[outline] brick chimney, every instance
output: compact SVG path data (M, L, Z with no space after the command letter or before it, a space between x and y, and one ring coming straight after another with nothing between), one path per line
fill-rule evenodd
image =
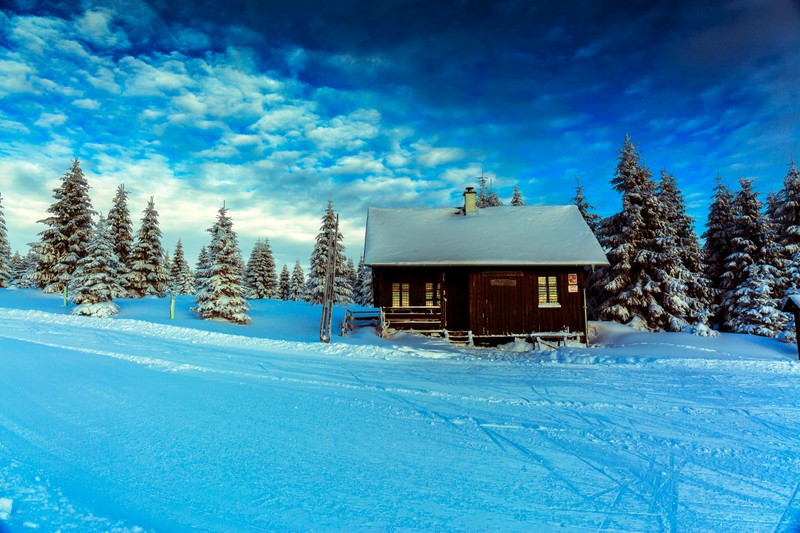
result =
M475 214L478 212L476 202L476 193L473 187L467 187L463 194L464 198L464 215Z

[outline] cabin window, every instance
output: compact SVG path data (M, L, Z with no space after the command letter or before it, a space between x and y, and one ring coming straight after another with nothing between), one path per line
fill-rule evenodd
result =
M409 283L392 283L392 307L408 307L410 304L409 294L410 295Z
M425 306L430 307L435 307L440 305L440 291L441 289L439 281L435 283L425 283Z
M561 307L558 298L557 276L538 276L538 307L542 308L551 307Z

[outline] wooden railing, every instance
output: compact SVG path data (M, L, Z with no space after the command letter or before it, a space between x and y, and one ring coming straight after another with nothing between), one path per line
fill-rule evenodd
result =
M438 331L442 331L442 310L440 306L405 306L403 307L389 307L381 308L381 313L380 328L382 336L386 334L390 328L397 330Z

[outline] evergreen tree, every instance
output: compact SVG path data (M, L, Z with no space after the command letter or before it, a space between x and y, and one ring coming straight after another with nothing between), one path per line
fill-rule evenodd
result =
M128 198L128 193L125 189L123 184L119 185L110 210L107 217L111 238L115 252L120 262L124 267L120 273L123 277L130 269L130 257L133 241L133 227L127 202Z
M489 199L487 188L488 178L483 175L483 173L478 179L478 185L479 183L478 191L476 197L476 206L479 208L483 208L488 207Z
M519 190L516 184L513 189L512 197L509 205L516 206L521 206L525 205L524 200Z
M682 331L705 309L708 299L708 281L704 276L704 266L699 241L694 230L694 221L686 213L685 202L674 177L663 169L658 194L658 198L662 212L663 234L657 242L658 255L654 265L661 290L659 301L665 313L658 327L671 331Z
M752 180L739 179L740 189L736 194L733 201L734 221L731 229L730 252L726 259L725 270L723 274L721 308L725 319L724 327L736 331L750 330L752 325L744 328L743 324L744 316L754 317L752 313L746 312L747 306L764 299L774 298L775 279L778 275L776 265L778 254L773 228L771 222L762 211L762 205L752 187ZM756 299L751 292L744 291L749 285L755 290L754 283L764 283L767 278L773 279L767 286L767 294L761 289L757 289L760 296Z
M194 293L196 293L202 288L206 286L208 279L211 266L211 260L207 249L204 245L199 252L195 270L194 281Z
M169 280L169 290L174 295L189 295L195 293L195 279L192 273L189 265L185 258L181 239L178 239L172 261L170 265Z
M69 283L79 260L84 257L92 234L92 218L94 214L88 192L89 188L78 159L72 161L72 167L61 177L61 185L54 190L54 202L47 211L51 216L37 222L50 226L40 233L39 259L35 275L37 285L47 293L61 292Z
M287 265L284 264L279 277L278 292L278 298L282 300L287 300L291 299L291 279L289 270Z
M249 307L244 297L246 291L241 267L243 263L238 245L238 241L231 218L227 214L228 210L223 206L219 211L215 224L208 230L213 237L208 248L208 255L210 259L210 266L204 286L197 293L195 307L191 309L203 319L220 319L240 324L246 324L251 320L246 313Z
M19 286L18 281L24 276L26 269L25 259L20 255L18 251L15 251L11 258L9 265L10 276L7 283L11 286Z
M369 307L374 306L374 300L372 284L372 273L371 268L365 265L363 261L363 257L361 257L357 270L356 277L356 288L354 298L357 304Z
M657 279L658 273L655 269L658 253L657 244L664 232L662 215L651 174L641 161L630 137L626 135L625 143L620 152L619 162L612 183L615 189L623 195L623 208L619 216L614 218L614 226L607 228L608 233L601 233L602 240L610 265L602 271L601 285L610 297L600 305L600 317L604 320L611 320L646 329L657 329L663 322L665 312L659 302L661 288Z
M348 301L342 302L348 304L355 302L356 278L357 274L355 266L352 258L348 258L345 267L345 278L347 281L350 289Z
M578 208L585 221L595 235L599 234L598 233L601 221L601 217L594 212L594 208L585 198L584 193L584 189L580 182L580 178L576 177L576 191L573 202Z
M86 255L78 261L70 287L70 300L78 306L72 310L72 314L99 316L111 316L117 314L119 310L118 306L113 302L113 295L122 292L118 279L117 270L119 263L113 248L106 220L101 216L98 221Z
M2 195L0 195L0 289L8 286L13 274L12 269L12 260L11 249L8 241L7 232L2 203Z
M299 261L297 261L292 271L291 284L290 300L295 301L308 301L308 295L306 291L307 286L303 269Z
M788 326L788 317L778 310L779 300L774 296L775 290L777 269L773 266L766 263L754 263L747 267L743 283L735 292L735 305L729 325L732 331L769 337L775 337Z
M126 276L128 290L130 297L139 298L149 295L164 296L168 287L168 275L164 260L164 252L161 242L162 235L158 222L158 213L155 208L153 197L151 197L143 214L140 227L129 257L130 269Z
M21 288L32 288L36 286L35 276L37 267L39 262L39 257L36 251L36 245L31 245L31 246L27 254L21 258L19 265L15 267L14 282L14 286Z
M775 288L777 297L781 297L786 294L793 294L800 293L800 280L792 277L792 272L800 271L800 172L797 168L796 163L792 159L789 171L784 179L784 187L776 196L773 207L768 212L776 229L776 243L779 247L780 255L777 265L782 275Z
M307 289L309 301L313 304L321 304L324 297L328 250L335 231L336 217L331 199L329 201L326 211L322 218L322 223L310 260L311 268L308 279ZM334 282L334 304L345 304L351 301L351 285L346 273L346 266L342 233L339 230L337 239L336 254L334 260L335 269Z
M486 207L502 206L503 204L498 195L496 191L494 191L492 186L492 182L490 180L490 189L486 201Z
M247 264L245 272L245 276L249 299L275 298L278 294L278 281L276 273L275 262L271 250L268 239L264 238L256 241Z
M724 288L726 284L724 276L727 259L731 252L731 242L733 226L736 216L733 201L733 195L729 188L723 184L720 177L718 176L712 203L711 203L705 231L702 236L705 241L703 248L703 256L705 267L705 276L708 281L709 297L709 307L714 316L710 319L713 326L719 329L725 321L724 312L721 306Z

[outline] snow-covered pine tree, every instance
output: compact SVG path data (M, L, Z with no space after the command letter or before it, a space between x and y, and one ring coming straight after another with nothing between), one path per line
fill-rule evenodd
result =
M493 190L491 179L490 181L490 187L488 195L486 201L486 207L502 206L503 204L496 191Z
M525 205L524 200L516 184L513 189L512 197L510 203L511 206L521 206Z
M321 304L324 296L325 273L327 264L328 250L335 231L336 217L331 199L329 200L326 211L322 218L322 224L314 246L310 260L311 267L308 278L307 291L309 301L313 304ZM346 275L346 261L344 253L343 234L339 230L337 240L335 263L334 304L345 304L351 301L351 289L350 282Z
M789 171L784 179L784 187L775 197L774 205L769 214L776 229L776 244L779 245L780 255L778 267L782 275L776 287L776 296L781 298L786 294L795 294L800 293L800 242L800 173L794 160L791 160Z
M578 208L585 221L595 235L597 236L601 221L601 217L594 212L594 207L586 199L584 193L584 189L580 182L580 178L576 176L576 191L572 201Z
M130 257L133 241L133 227L127 202L128 198L128 193L125 189L124 184L118 185L118 187L107 217L111 239L113 246L121 265L119 273L122 286L126 288L126 276L130 269Z
M350 292L349 301L343 302L348 304L356 302L355 301L356 280L357 272L352 258L348 258L345 267L345 277L348 282Z
M71 310L72 314L96 316L101 317L112 316L118 313L119 307L112 301L115 294L123 292L119 282L117 271L119 265L109 233L106 219L100 215L85 256L79 260L72 278L69 292L71 301L77 305Z
M372 269L364 264L362 255L360 259L356 275L356 289L354 298L357 304L369 307L374 306L374 300L372 284Z
M89 186L81 168L79 160L75 158L71 167L61 178L61 185L53 191L55 201L47 210L50 216L37 222L50 226L40 233L39 260L36 270L35 277L37 286L48 293L61 292L68 285L79 260L84 257L92 234L92 218L94 214L88 192Z
M25 259L20 255L18 251L15 251L10 260L9 267L10 275L8 281L9 286L19 286L17 282L24 276L26 269Z
M602 319L626 323L644 329L658 329L665 313L658 300L661 291L654 265L657 255L657 242L664 230L662 216L651 173L642 163L630 137L626 135L625 143L620 152L619 162L612 184L617 191L622 193L623 207L615 221L615 228L609 228L613 233L605 234L601 231L602 245L606 248L610 266L602 270L601 286L610 297L600 305L599 313Z
M8 287L13 275L12 268L12 259L11 250L8 239L6 225L3 211L2 200L2 195L0 195L0 288Z
M219 211L214 225L208 231L213 235L208 250L210 265L204 286L196 293L196 306L191 309L203 319L220 319L240 324L246 324L251 320L247 314L249 306L245 298L246 289L242 273L242 261L237 238L231 218L227 215L228 209L223 206Z
M195 280L188 263L185 258L181 239L179 239L176 245L169 271L169 290L172 295L189 295L195 293Z
M704 240L703 253L703 261L705 265L705 276L709 283L709 306L713 315L710 320L712 326L719 330L725 322L724 312L721 307L727 259L731 251L731 242L733 226L736 216L733 203L733 194L728 187L723 184L719 175L716 179L716 185L706 224L706 231L701 235Z
M207 283L211 265L211 260L206 246L202 246L199 253L194 274L194 292L195 294L204 287Z
M274 258L267 238L256 240L245 270L245 278L248 291L247 295L248 299L254 299L275 298L278 294L278 282Z
M777 269L772 265L760 262L749 265L746 270L746 278L735 292L735 305L729 325L732 331L769 337L775 337L787 327L789 322L789 317L778 310L779 300L775 296L776 279Z
M306 291L307 285L303 269L299 261L296 262L292 272L291 281L291 287L290 300L295 301L308 301L308 295Z
M130 270L126 275L126 284L130 297L139 298L149 295L164 296L168 287L168 273L164 261L164 250L161 243L161 232L158 221L158 213L155 208L153 197L151 197L144 211L139 230L129 256Z
M483 175L483 172L480 177L477 178L479 186L478 191L476 197L476 206L479 208L483 208L488 207L488 192L487 190L488 178Z
M31 245L27 254L23 256L20 264L15 274L14 286L21 288L32 288L36 286L35 277L36 271L39 261L39 257L36 251L38 243Z
M291 276L287 265L284 264L279 277L278 290L278 298L282 300L289 300L291 296Z
M759 298L754 298L751 293L740 292L748 285L752 285L757 282L763 283L766 278L771 277L772 281L769 285L769 298L775 298L774 289L775 285L774 281L778 276L776 265L778 257L773 228L771 222L762 211L762 204L752 186L752 180L739 179L740 189L734 197L732 207L735 215L730 234L730 252L726 259L725 269L721 288L723 292L720 306L725 320L723 325L728 329L738 331L734 328L742 327L742 318L747 306L765 297L761 292ZM739 301L748 296L748 304Z
M708 281L704 276L705 265L702 260L702 251L694 227L694 221L686 213L685 203L674 176L662 170L658 193L658 198L662 212L663 222L663 234L657 242L658 255L653 268L658 272L657 280L661 286L659 301L665 313L658 327L670 331L682 331L699 316L708 303Z

